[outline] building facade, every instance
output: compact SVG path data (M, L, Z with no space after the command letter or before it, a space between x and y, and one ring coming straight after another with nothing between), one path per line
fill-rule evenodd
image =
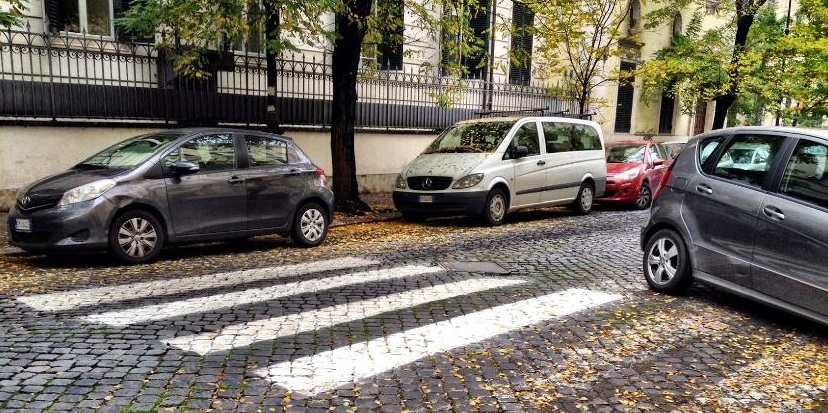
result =
M210 76L200 79L182 77L172 70L172 57L153 48L159 38L137 38L124 32L113 22L131 5L129 0L31 0L21 25L0 33L0 211L11 206L17 189L36 179L67 168L109 144L140 133L179 126L224 124L261 129L267 120L267 68L262 39L253 36L248 41L225 45L208 54ZM397 33L383 33L363 58L365 70L358 83L357 132L356 141L357 171L363 191L389 191L400 168L414 157L444 128L457 121L492 112L545 108L548 113L589 117L601 123L609 140L655 135L658 140L682 140L709 127L708 109L702 104L696 116L683 115L668 95L655 102L642 102L637 84L608 84L593 91L603 106L592 106L586 115L578 113L574 98L554 91L555 79L542 79L537 56L541 43L517 29L534 24L532 13L523 3L506 0L482 0L471 17L470 26L483 45L481 52L464 56L446 52L447 32L433 38L403 10L398 10L406 24L399 27ZM330 170L331 160L329 136L331 91L330 48L323 41L315 44L300 44L300 52L282 56L276 66L276 111L280 126L324 168ZM630 4L630 32L635 32L637 41L620 44L625 53L604 62L604 70L630 70L642 59L669 44L670 30L681 30L681 22L655 31L639 31L641 7L636 0ZM458 77L441 69L447 58L465 69ZM511 58L516 50L524 52L520 63ZM333 25L333 16L321 16L327 25ZM403 42L389 41L397 35Z

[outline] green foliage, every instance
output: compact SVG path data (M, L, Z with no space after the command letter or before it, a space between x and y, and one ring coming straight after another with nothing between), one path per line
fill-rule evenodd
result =
M25 9L25 0L6 0L0 3L0 28L8 28L19 23Z

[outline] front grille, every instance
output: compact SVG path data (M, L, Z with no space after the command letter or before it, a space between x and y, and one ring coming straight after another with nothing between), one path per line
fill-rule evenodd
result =
M22 232L10 231L12 241L15 242L27 243L36 244L44 244L48 242L50 234L47 232Z
M424 176L417 177L409 177L407 181L409 188L413 190L444 190L448 188L452 181L452 177ZM426 184L430 181L430 185Z
M16 204L18 210L24 214L28 214L36 211L55 207L59 202L63 194L55 195L49 195L29 194L19 198Z

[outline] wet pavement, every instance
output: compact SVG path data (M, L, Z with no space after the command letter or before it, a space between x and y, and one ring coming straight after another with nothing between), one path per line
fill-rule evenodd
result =
M78 411L381 412L724 411L828 411L828 335L824 327L699 285L677 298L648 291L642 277L638 233L647 213L601 208L588 216L574 216L561 207L512 213L504 226L488 228L471 219L445 219L416 223L402 222L385 195L367 199L377 212L361 217L338 216L325 245L304 250L279 237L257 237L241 244L215 243L169 248L155 264L122 267L105 255L49 256L25 254L0 242L0 411Z

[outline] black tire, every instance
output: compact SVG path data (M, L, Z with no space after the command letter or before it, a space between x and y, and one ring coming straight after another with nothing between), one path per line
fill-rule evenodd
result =
M671 229L662 229L655 233L647 242L644 251L643 268L646 281L653 290L669 294L680 294L686 291L692 284L691 265L686 245L680 235Z
M139 210L134 210L123 213L115 218L110 229L109 240L109 249L111 254L120 261L131 265L148 263L154 261L160 253L165 242L165 230L155 216L148 212Z
M639 210L644 210L649 208L652 202L652 193L650 188L648 184L645 182L643 182L639 192L639 196L634 204L635 208Z
M583 182L580 187L576 198L571 205L570 209L577 214L581 215L585 215L590 213L594 204L595 193L592 184L588 182Z
M503 190L499 188L493 188L488 195L483 210L481 214L481 218L485 224L492 226L500 225L504 223L509 206L509 202L508 198Z
M325 209L315 202L310 202L301 206L295 215L293 224L290 236L294 243L302 247L312 247L317 246L323 243L327 236L329 225L329 216Z

